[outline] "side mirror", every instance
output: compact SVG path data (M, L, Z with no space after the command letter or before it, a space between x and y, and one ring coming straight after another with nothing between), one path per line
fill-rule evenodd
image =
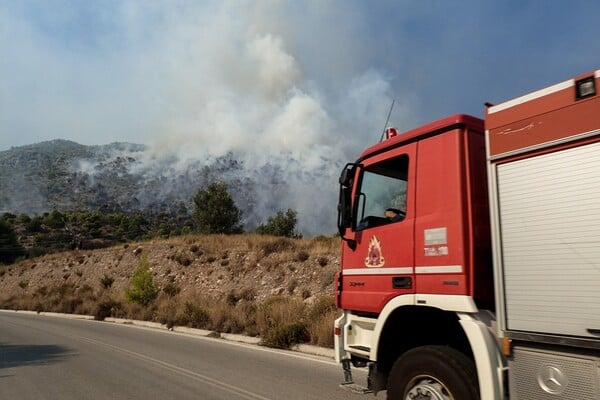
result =
M352 183L354 172L354 168L348 168L351 164L347 165L346 166L340 175L339 180L339 184L342 186L346 187L350 187Z
M352 222L351 203L351 188L340 186L339 200L338 207L338 229L341 235L343 236L345 232L345 229L350 227Z
M337 223L339 232L343 241L347 241L349 246L353 251L356 247L356 241L345 237L345 233L346 229L352 226L352 202L351 200L352 186L357 165L355 164L347 164L344 168L339 179L340 186L338 208L338 219Z

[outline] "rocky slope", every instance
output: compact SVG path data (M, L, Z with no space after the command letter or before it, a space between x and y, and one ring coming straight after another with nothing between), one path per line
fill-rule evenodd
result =
M0 266L0 306L50 310L48 293L58 290L72 289L76 293L88 293L97 301L104 298L112 298L123 302L123 292L128 286L142 254L146 255L151 268L155 285L163 297L189 299L198 296L231 302L248 301L260 302L274 295L280 295L297 298L309 304L324 296L332 297L333 278L339 264L338 255L339 239L323 237L308 239L289 239L252 235L214 236L189 236L122 245L104 249L84 251L80 250L47 255L6 266ZM81 304L79 311L92 313L94 304Z

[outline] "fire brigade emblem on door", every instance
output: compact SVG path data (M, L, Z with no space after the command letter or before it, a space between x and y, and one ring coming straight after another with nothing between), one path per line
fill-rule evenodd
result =
M368 248L367 256L365 259L365 266L368 268L379 268L385 266L385 259L383 255L380 241L374 236L370 240Z

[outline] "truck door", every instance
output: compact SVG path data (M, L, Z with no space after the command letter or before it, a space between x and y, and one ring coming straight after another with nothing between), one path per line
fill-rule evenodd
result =
M414 293L414 243L413 236L415 212L414 205L414 185L416 145L414 143L390 150L362 161L356 175L352 206L352 227L348 237L350 241L343 241L341 283L341 308L372 313L378 313L390 299L399 295Z

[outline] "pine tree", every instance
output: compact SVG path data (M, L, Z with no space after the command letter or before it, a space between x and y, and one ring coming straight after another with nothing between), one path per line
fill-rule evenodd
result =
M194 218L198 232L209 234L234 234L243 232L240 222L241 218L241 212L235 204L228 190L227 184L220 182L215 182L207 187L199 189L194 199L195 207Z
M140 261L132 278L129 286L125 291L126 298L130 301L146 306L156 298L158 294L158 291L154 284L149 262L145 253L141 255Z

